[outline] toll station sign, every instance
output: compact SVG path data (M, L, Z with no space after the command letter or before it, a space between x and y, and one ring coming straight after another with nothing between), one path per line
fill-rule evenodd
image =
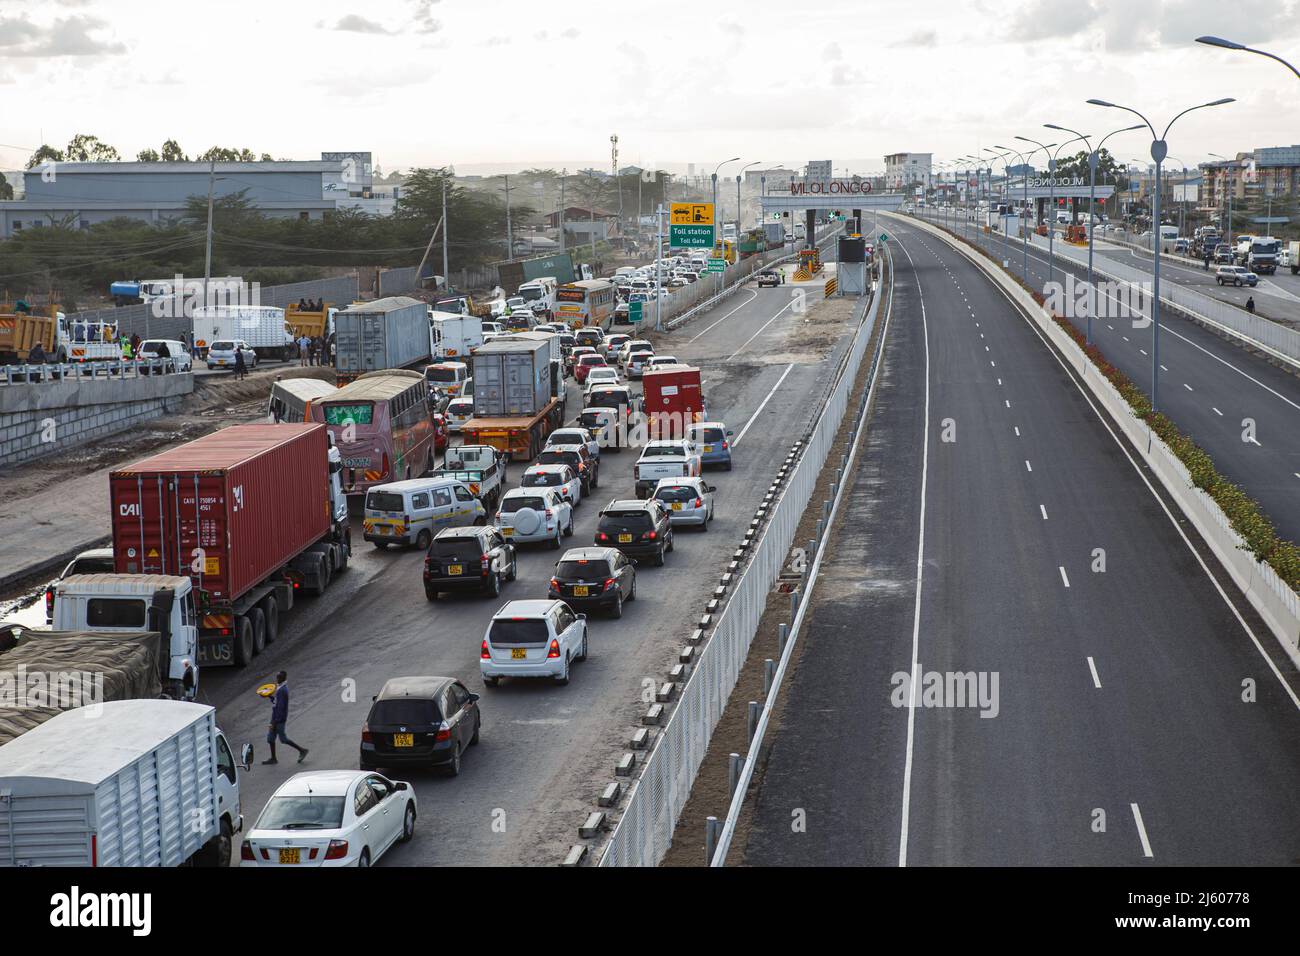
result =
M675 202L670 204L670 217L669 222L671 226L682 225L704 225L713 226L715 222L714 215L714 205L710 203Z

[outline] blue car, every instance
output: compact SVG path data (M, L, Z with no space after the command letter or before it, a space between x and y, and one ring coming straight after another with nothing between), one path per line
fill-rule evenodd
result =
M690 426L687 437L700 448L701 458L703 466L720 466L729 472L732 468L731 437L733 433L721 422L700 422Z

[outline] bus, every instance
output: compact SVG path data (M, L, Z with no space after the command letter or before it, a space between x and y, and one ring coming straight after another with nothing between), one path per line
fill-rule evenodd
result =
M303 423L312 421L311 410L313 404L338 392L337 387L322 380L311 378L276 379L272 385L268 402L268 415L273 423Z
M349 497L362 497L372 485L423 476L435 466L435 428L428 400L428 386L422 373L409 370L379 370L366 373L327 397L312 404L310 420L327 425L342 456L344 488Z
M724 258L728 265L734 264L737 260L737 243L731 239L720 239L715 242L714 247L713 258Z
M616 288L613 282L603 279L584 279L560 286L555 293L554 319L573 329L589 326L608 328L612 325L612 319L617 302Z

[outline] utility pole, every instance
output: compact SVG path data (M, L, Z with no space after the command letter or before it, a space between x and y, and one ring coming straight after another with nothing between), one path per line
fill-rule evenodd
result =
M624 214L621 184L621 178L619 174L618 157L618 136L615 134L610 137L611 144L612 172L616 180L618 191L618 207L620 227L620 232Z
M442 187L442 223L443 245L442 251L444 284L449 287L449 256L448 233L447 200L447 184L448 174L444 172Z
M514 187L509 186L509 179L508 174L503 176L504 186L500 191L505 192L506 218L507 240L506 259L513 259L514 255L510 199L510 193Z
M567 167L562 170L560 182L560 203L558 219L560 252L565 252L565 232L564 228L565 206L565 185L567 177Z
M209 186L207 205L206 243L205 252L205 268L203 290L203 306L208 305L208 287L211 274L211 266L213 235L213 218L215 175L215 157L210 159ZM184 289L175 290L178 297L182 294Z

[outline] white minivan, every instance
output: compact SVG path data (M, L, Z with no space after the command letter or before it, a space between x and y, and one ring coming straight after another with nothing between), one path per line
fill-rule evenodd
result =
M480 501L463 482L446 476L411 479L371 487L366 494L362 536L381 550L392 544L409 545L413 543L421 550L427 550L435 534L443 528L487 523L487 514Z

